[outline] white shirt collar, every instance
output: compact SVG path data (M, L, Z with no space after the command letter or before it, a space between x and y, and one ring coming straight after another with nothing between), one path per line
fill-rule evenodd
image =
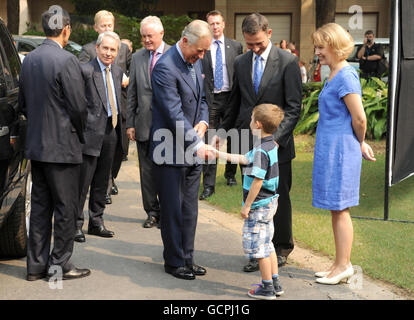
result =
M269 38L269 42L265 51L260 55L263 59L263 60L267 61L268 57L269 56L272 45L271 41L270 40ZM257 54L253 54L254 58L255 60L256 55Z
M99 58L97 56L97 60L99 65L101 69L101 71L105 71L105 70L107 66L103 64ZM111 71L111 66L112 65L108 66L110 69Z
M156 53L163 54L165 46L165 42L163 40L161 44L155 51L158 52Z

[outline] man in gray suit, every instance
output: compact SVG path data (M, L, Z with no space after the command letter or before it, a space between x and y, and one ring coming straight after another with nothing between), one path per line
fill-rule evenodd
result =
M89 212L88 234L104 237L113 237L114 233L105 228L103 216L105 208L105 199L111 167L116 149L122 149L122 125L121 116L123 107L121 103L121 86L123 72L121 68L113 63L121 43L118 35L110 30L99 35L96 48L97 57L87 64L82 64L82 74L85 81L88 104L88 115L85 133L85 144L83 148L83 162L81 168L80 195L79 211L77 219L77 229L75 235L75 242L85 242L85 237L82 231L84 220L83 208L89 187L90 189L88 206Z
M117 56L114 62L117 65L122 69L124 74L122 84L122 100L121 102L124 108L122 109L121 118L124 129L126 118L125 110L127 91L129 80L127 76L131 60L132 53L129 49L128 44L122 43ZM111 194L118 194L118 189L114 180L117 176L121 166L122 160L126 154L128 147L128 140L125 132L121 132L124 136L122 150L119 148L116 149L111 171L106 198L106 204L112 204ZM94 22L95 21L94 29L99 34L100 34L106 31L114 31L115 18L111 12L105 10L101 10L95 14ZM79 55L79 59L81 63L87 63L96 58L96 40L83 46L81 53ZM125 152L121 151L125 149Z
M223 16L220 11L215 10L207 13L207 20L213 35L213 40L209 50L202 61L203 67L206 99L209 107L209 129L217 129L227 111L227 101L230 95L233 77L233 66L235 58L242 53L243 49L241 43L225 37L223 33L225 25ZM215 188L217 165L216 163L212 163L203 165L203 190L199 200L203 200L211 196L214 192ZM227 180L227 185L231 186L236 184L235 175L238 165L229 163L226 165L225 176ZM230 152L230 142L228 139L228 152Z
M141 189L144 209L148 216L143 225L144 228L150 228L158 224L159 220L160 208L157 191L155 184L154 164L149 153L149 137L152 120L152 95L151 76L152 70L158 60L171 46L163 42L164 28L159 18L154 16L148 16L141 21L140 31L144 47L133 55L132 60L127 102L127 119L126 123L127 127L127 134L129 139L137 142L139 162Z
M82 145L85 141L84 134L87 113L86 109L87 105L80 66L75 56L62 49L68 42L71 31L69 14L58 6L53 6L42 15L42 25L47 38L40 46L27 55L22 66L20 77L19 105L28 120L25 154L26 158L31 159L32 187L31 202L30 228L27 252L27 281L33 281L57 274L61 274L64 280L84 277L90 275L90 270L75 268L70 261L74 244L75 219L78 207L79 193L80 166L82 162ZM53 248L51 252L52 221L54 217L53 233L54 237Z
M272 32L265 16L254 12L243 20L242 29L244 38L249 51L237 58L234 65L234 82L228 104L229 111L220 127L226 130L234 128L240 130L249 128L253 108L258 105L264 103L276 104L284 110L285 116L278 129L274 134L274 138L278 145L279 172L280 172L278 192L279 196L277 212L274 217L275 234L272 240L277 253L279 266L284 265L288 256L294 247L292 232L292 208L289 194L292 181L291 163L295 155L293 131L300 116L302 97L302 86L300 70L298 64L297 57L272 45L270 40ZM252 260L245 266L244 271L248 272L258 270L257 260ZM240 150L250 150L252 146L252 137L250 132L250 142L240 146ZM218 136L214 136L212 142L214 146L218 140Z

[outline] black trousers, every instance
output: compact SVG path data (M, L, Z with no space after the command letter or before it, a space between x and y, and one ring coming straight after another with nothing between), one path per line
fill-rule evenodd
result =
M89 210L89 226L94 227L103 225L103 215L105 208L105 200L112 163L118 139L116 131L112 126L111 120L108 120L105 133L100 155L97 157L84 154L83 157L83 162L81 166L80 193L79 203L76 226L80 229L83 227L84 219L83 208L85 203L87 194L89 188L89 202L88 206Z
M201 174L201 165L186 167L179 167L163 165L157 167L156 176L161 208L160 222L161 228L161 234L164 247L163 255L165 263L172 267L179 267L193 264L194 243L198 214L198 192L200 184Z
M292 228L292 207L289 193L292 185L292 176L291 161L279 164L279 185L277 191L279 195L277 211L273 219L275 231L272 241L274 245L277 255L285 256L286 257L290 254L294 247Z
M78 210L79 196L79 188L80 164L60 164L40 162L31 160L31 167L32 178L31 209L28 246L27 253L27 272L33 274L46 272L50 266L60 266L63 272L69 271L73 267L69 260L72 256L74 240L75 222ZM54 235L53 248L51 252L52 220L54 216Z
M145 210L148 216L152 216L158 219L160 215L160 206L158 197L158 193L156 185L155 174L156 166L152 160L149 151L149 141L142 141L144 142L137 141L137 145L139 165L140 179L142 197L144 210Z
M129 143L129 139L126 133L126 121L122 119L122 128L124 128L123 132L121 133L123 136L123 145L122 147L119 143L116 148L114 154L113 160L108 183L107 194L110 195L113 184L112 181L117 178L119 172L123 161L123 159L128 153ZM123 117L119 117L118 119L122 118Z
M222 92L224 93L214 94L214 100L211 106L209 106L209 130L207 131L206 138L209 143L213 136L212 134L209 134L210 129L217 129L220 125L223 120L225 115L227 111L227 102L230 92ZM203 188L210 187L214 188L216 180L217 164L216 160L213 162L203 165ZM224 175L226 179L234 178L237 170L237 164L233 164L227 161ZM229 137L227 140L227 152L231 152L231 140Z

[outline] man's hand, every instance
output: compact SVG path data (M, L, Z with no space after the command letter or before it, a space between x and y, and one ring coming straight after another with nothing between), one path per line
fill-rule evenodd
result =
M129 140L134 141L135 141L135 128L128 128L126 132L129 139Z
M201 138L203 138L204 135L208 127L207 127L206 123L202 122L200 122L196 125L195 125L194 129L197 133L197 135Z
M214 151L215 149L208 145L204 144L197 150L197 156L201 159L208 160L215 159L216 157L216 151Z
M222 139L218 136L217 135L213 136L213 137L211 141L211 145L217 149L218 151L223 144L224 144L225 140L226 139Z

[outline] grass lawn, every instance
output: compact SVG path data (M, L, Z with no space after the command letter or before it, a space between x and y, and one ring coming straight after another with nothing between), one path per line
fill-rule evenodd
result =
M352 254L352 263L362 267L363 272L374 278L384 280L414 292L414 224L359 219L353 218L354 240ZM303 245L323 253L334 259L335 252L330 213L326 210L316 209L311 206L312 196L312 167L314 138L309 136L295 136L297 156L293 163L293 181L291 193L293 212L293 234L296 241ZM360 205L351 209L351 216L358 216L383 218L384 212L385 141L370 143L376 153L377 163L363 161L361 180ZM414 221L414 178L410 178L390 188L389 219L397 219ZM223 176L224 170L224 165L219 165L217 173L216 193L207 200L210 204L218 206L228 212L238 214L240 210L242 195L240 172L237 173L238 186L231 188L227 187Z

